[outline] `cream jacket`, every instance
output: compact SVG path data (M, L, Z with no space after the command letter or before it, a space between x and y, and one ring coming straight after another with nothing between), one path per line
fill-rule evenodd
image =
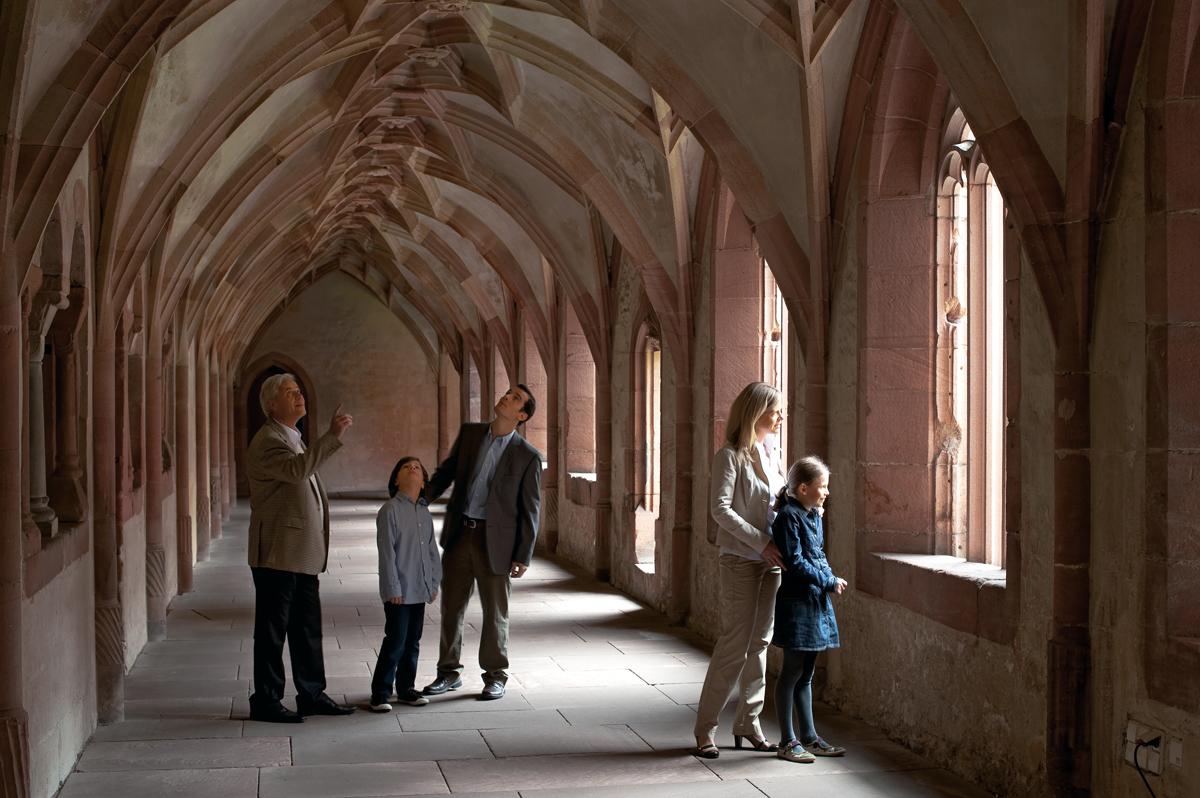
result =
M246 452L246 472L250 485L251 513L248 546L248 564L252 566L314 575L326 570L329 542L329 521L327 497L318 477L312 479L321 463L342 446L341 441L331 433L323 434L307 451L295 452L282 424L269 419L255 435Z
M749 559L760 559L762 551L772 540L767 521L770 504L773 498L769 487L757 473L749 455L740 458L733 448L724 445L715 455L711 472L710 494L711 498L710 512L718 527L716 543L727 551Z

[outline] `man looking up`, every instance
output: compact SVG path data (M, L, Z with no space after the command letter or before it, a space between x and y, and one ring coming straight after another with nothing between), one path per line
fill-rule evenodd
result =
M508 666L507 652L511 579L524 575L531 560L538 528L542 462L540 452L515 431L535 413L536 401L527 387L519 384L506 392L495 404L495 416L490 423L463 423L451 451L429 480L428 495L431 501L441 495L450 484L454 484L441 534L443 551L442 624L437 678L422 691L427 695L437 695L462 687L462 635L465 612L472 592L477 584L484 618L478 657L485 685L479 699L492 700L504 697Z
M248 553L256 594L253 663L254 692L250 698L250 720L297 724L307 715L347 715L355 710L334 703L326 693L318 576L327 566L330 527L327 496L317 473L318 467L342 445L340 438L353 419L336 408L328 431L306 450L296 424L306 414L305 398L292 374L269 376L260 391L260 404L268 419L255 435L246 452L246 471L250 486L251 511ZM289 645L297 697L295 714L281 704L285 681L282 653L285 637Z

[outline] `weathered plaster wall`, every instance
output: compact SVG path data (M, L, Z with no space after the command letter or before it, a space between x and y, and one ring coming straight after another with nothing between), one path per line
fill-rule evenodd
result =
M31 796L53 796L70 773L80 752L96 727L95 654L93 557L90 552L72 563L23 605L23 637L24 705L28 714Z
M343 437L344 447L320 469L328 492L382 491L395 460L408 454L419 456L431 471L436 465L438 384L435 363L429 363L408 328L358 282L342 273L330 273L299 296L255 341L246 363L275 351L298 361L314 381L322 417L309 420L313 430L323 434L339 401L355 422Z
M576 502L569 498L567 480L563 479L560 483L558 506L558 514L559 524L557 554L570 560L590 572L594 572L597 564L595 549L595 509Z
M1162 776L1147 776L1158 795L1200 795L1200 769L1195 758L1200 750L1200 717L1148 697L1144 658L1146 611L1146 502L1162 487L1148 483L1146 466L1147 420L1146 236L1159 234L1148 229L1146 217L1146 118L1141 100L1130 103L1130 114L1102 238L1096 290L1097 303L1092 354L1093 503L1091 576L1092 596L1093 689L1097 711L1093 719L1094 795L1130 798L1147 794L1134 768L1121 763L1121 743L1127 721L1132 719L1182 741L1183 768L1167 766ZM1145 97L1144 83L1135 88L1135 97ZM1180 678L1194 678L1194 674L1180 674Z
M131 669L147 640L146 551L145 513L138 513L123 523L120 530L121 550L120 554L121 564L120 594L125 628L125 671ZM141 506L145 493L144 488L137 491L135 505Z

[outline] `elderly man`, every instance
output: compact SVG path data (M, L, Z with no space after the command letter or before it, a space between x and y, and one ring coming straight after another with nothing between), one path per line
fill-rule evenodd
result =
M509 389L495 404L495 416L490 423L463 423L450 453L428 482L428 499L436 499L450 484L454 484L440 538L443 547L442 624L437 679L423 689L426 695L437 695L461 688L463 619L474 587L478 585L483 614L479 655L484 684L480 700L498 700L505 695L507 677L508 607L512 578L521 578L531 561L538 528L541 481L541 453L516 432L515 428L532 417L537 404L528 388L520 384Z
M328 431L306 450L296 424L305 414L305 398L292 374L279 374L266 379L260 393L260 403L268 419L253 437L246 454L246 472L250 483L251 505L248 556L256 593L253 663L254 692L250 699L250 720L297 724L307 715L347 715L355 709L338 705L326 694L318 576L327 566L330 526L327 497L317 473L318 467L342 446L340 438L353 421L338 405ZM293 677L297 692L297 712L292 712L281 704L285 681L282 654L285 636L290 648Z

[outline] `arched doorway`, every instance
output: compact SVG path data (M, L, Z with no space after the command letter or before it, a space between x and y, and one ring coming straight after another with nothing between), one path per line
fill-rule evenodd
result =
M259 396L263 383L273 375L286 373L293 375L306 399L306 416L299 420L297 427L306 445L310 443L310 419L316 416L317 400L313 388L313 382L295 361L278 354L271 354L259 359L242 371L242 388L236 414L237 496L249 497L249 485L244 466L244 455L252 437L267 419L261 407Z

